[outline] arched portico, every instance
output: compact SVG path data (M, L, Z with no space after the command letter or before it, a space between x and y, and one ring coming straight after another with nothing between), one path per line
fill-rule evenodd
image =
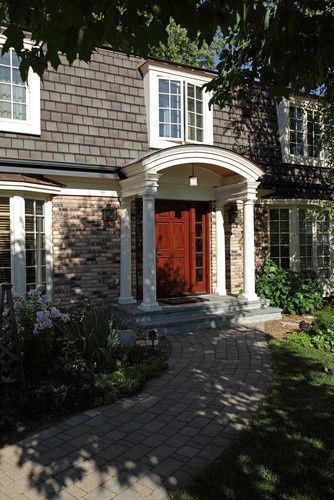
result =
M225 246L223 204L233 201L243 201L243 249L244 253L243 280L243 297L249 301L258 301L255 290L254 233L254 202L259 178L264 172L251 161L235 153L218 147L197 145L183 145L169 148L148 154L123 166L122 171L125 177L121 182L122 193L121 258L121 281L119 303L123 304L135 302L132 296L131 269L131 199L139 195L143 200L143 301L140 307L145 310L154 310L159 308L156 297L155 198L170 193L171 198L189 199L189 196L201 196L209 201L215 201L217 206L216 218L217 272L217 282L216 293L222 295L226 294L225 273ZM184 183L185 173L193 164L200 171L203 187L189 189Z

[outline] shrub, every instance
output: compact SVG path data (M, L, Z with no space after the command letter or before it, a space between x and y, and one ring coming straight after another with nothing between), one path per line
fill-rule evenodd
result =
M315 316L315 320L309 332L312 344L316 348L332 352L334 352L334 308L331 306L329 306L317 312Z
M310 346L325 351L334 352L334 307L327 307L315 313L315 320L311 328L306 332L289 334L289 339L290 339L299 344L305 346Z
M50 367L50 357L53 345L53 336L62 323L66 323L69 319L69 315L63 313L51 303L47 301L45 296L41 294L38 290L32 290L24 295L19 295L14 297L14 305L16 313L18 328L22 343L23 351L23 360L25 372L31 375L41 375L47 372Z
M314 273L296 273L283 269L270 259L264 263L258 273L256 284L256 291L261 298L269 299L271 306L282 308L284 312L291 314L300 314L311 313L322 306L322 299Z
M90 308L75 316L72 316L71 320L65 324L63 328L64 340L63 352L65 357L69 355L73 359L83 359L88 368L98 371L114 371L116 360L119 354L120 348L120 344L116 332L120 321L112 308L100 308Z

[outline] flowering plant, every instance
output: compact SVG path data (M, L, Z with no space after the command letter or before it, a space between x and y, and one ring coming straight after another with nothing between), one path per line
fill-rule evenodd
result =
M56 330L70 319L68 313L63 313L50 302L46 298L40 291L34 289L23 295L16 295L14 298L14 306L16 313L18 328L22 341L24 366L26 371L40 374L48 368L49 364L49 359L51 354L53 337Z

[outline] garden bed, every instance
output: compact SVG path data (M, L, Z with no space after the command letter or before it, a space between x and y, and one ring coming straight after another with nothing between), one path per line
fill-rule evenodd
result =
M17 320L19 342L26 385L26 389L21 392L14 384L0 385L0 443L4 444L18 440L27 434L41 430L64 418L83 410L107 404L140 391L148 380L158 376L168 368L167 360L170 352L170 344L167 339L158 338L155 331L149 331L144 339L138 340L134 332L125 330L125 324L112 306L100 307L85 306L76 308L68 314L61 311L36 290L32 290L27 295L15 297L14 309Z
M305 322L306 324L310 324L314 321L314 316L308 315L295 315L283 314L281 320L273 320L265 322L265 333L269 334L279 340L281 340L287 336L289 332L297 332L301 331L299 325L301 322Z

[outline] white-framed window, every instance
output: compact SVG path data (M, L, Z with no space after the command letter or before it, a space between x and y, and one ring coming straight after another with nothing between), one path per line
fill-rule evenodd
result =
M295 98L293 99L284 99L277 107L279 130L283 161L287 163L304 164L309 165L320 166L325 160L325 153L321 149L321 130L322 126L319 105L315 99L305 100Z
M193 143L206 144L213 144L213 110L209 109L210 93L205 92L203 85L211 80L209 76L202 74L201 70L188 72L177 68L155 66L147 62L143 67L146 107L149 138L149 146L153 148L164 148L179 144Z
M37 287L51 298L52 287L51 264L52 260L51 251L51 224L52 210L51 201L37 197L32 193L27 193L23 195L0 193L0 282L13 282L15 292L23 293Z
M328 216L326 214L323 220L317 220L310 217L307 207L275 207L273 206L269 208L269 225L268 229L269 237L269 257L283 268L299 272L308 271L313 271L317 274L320 284L325 287L333 280L334 253L330 243L330 225Z
M269 246L270 256L272 260L285 269L289 269L290 265L290 218L289 209L283 208L269 209Z
M20 61L13 49L1 56L1 49L6 37L0 35L0 131L7 132L20 133L36 135L40 135L41 131L40 118L40 78L30 69L27 82L23 82L20 73L19 67ZM28 48L32 44L27 41L25 44Z

